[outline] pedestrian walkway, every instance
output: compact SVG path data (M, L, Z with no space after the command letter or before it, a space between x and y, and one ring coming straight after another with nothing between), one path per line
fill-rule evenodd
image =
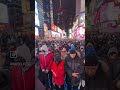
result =
M38 78L39 67L40 66L36 64L35 67L35 90L45 90L45 88Z

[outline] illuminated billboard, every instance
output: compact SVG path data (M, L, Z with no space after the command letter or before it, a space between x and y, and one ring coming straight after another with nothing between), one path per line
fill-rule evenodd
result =
M51 30L56 31L57 31L57 26L53 24L51 26Z
M51 31L52 37L56 37L57 33L58 32Z
M39 32L37 27L35 27L35 36L39 36Z

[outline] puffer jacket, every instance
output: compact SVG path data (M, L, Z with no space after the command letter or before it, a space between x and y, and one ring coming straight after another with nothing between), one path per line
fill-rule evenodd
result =
M64 84L65 72L64 65L64 61L62 61L57 65L55 61L52 63L52 65L51 70L53 74L51 75L53 75L52 78L52 83L57 85L58 86L62 86Z
M65 59L65 69L67 73L66 75L66 79L67 83L73 86L78 86L80 82L80 80L83 80L84 78L84 65L81 59L77 56L76 55L75 59L72 59L69 54ZM78 78L73 77L72 74L73 73L79 73Z

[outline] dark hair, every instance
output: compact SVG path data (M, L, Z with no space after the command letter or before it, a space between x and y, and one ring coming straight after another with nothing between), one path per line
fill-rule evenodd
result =
M56 56L61 56L61 52L57 49L55 49L53 53L55 57Z

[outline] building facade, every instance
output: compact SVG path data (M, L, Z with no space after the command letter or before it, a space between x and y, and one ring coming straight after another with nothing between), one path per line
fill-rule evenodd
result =
M4 12L0 14L2 15L0 15L2 19L3 18L5 19L6 18L7 19L5 23L6 25L7 23L9 24L4 27L10 27L6 29L8 29L12 31L16 31L16 30L20 29L20 26L21 28L23 24L22 9L21 0L0 0L0 3L2 3L1 8L6 10L2 10ZM2 14L4 14L4 17L3 16ZM4 8L3 6L4 3ZM6 9L5 8L6 6Z
M11 27L12 25L12 29L13 31L17 31L21 30L21 27L23 27L23 19L22 8L22 4L21 0L8 0L7 3L8 7L9 21Z
M43 4L43 0L35 0L35 29L37 33L38 31L38 36L41 38L45 37L44 36L44 15Z

